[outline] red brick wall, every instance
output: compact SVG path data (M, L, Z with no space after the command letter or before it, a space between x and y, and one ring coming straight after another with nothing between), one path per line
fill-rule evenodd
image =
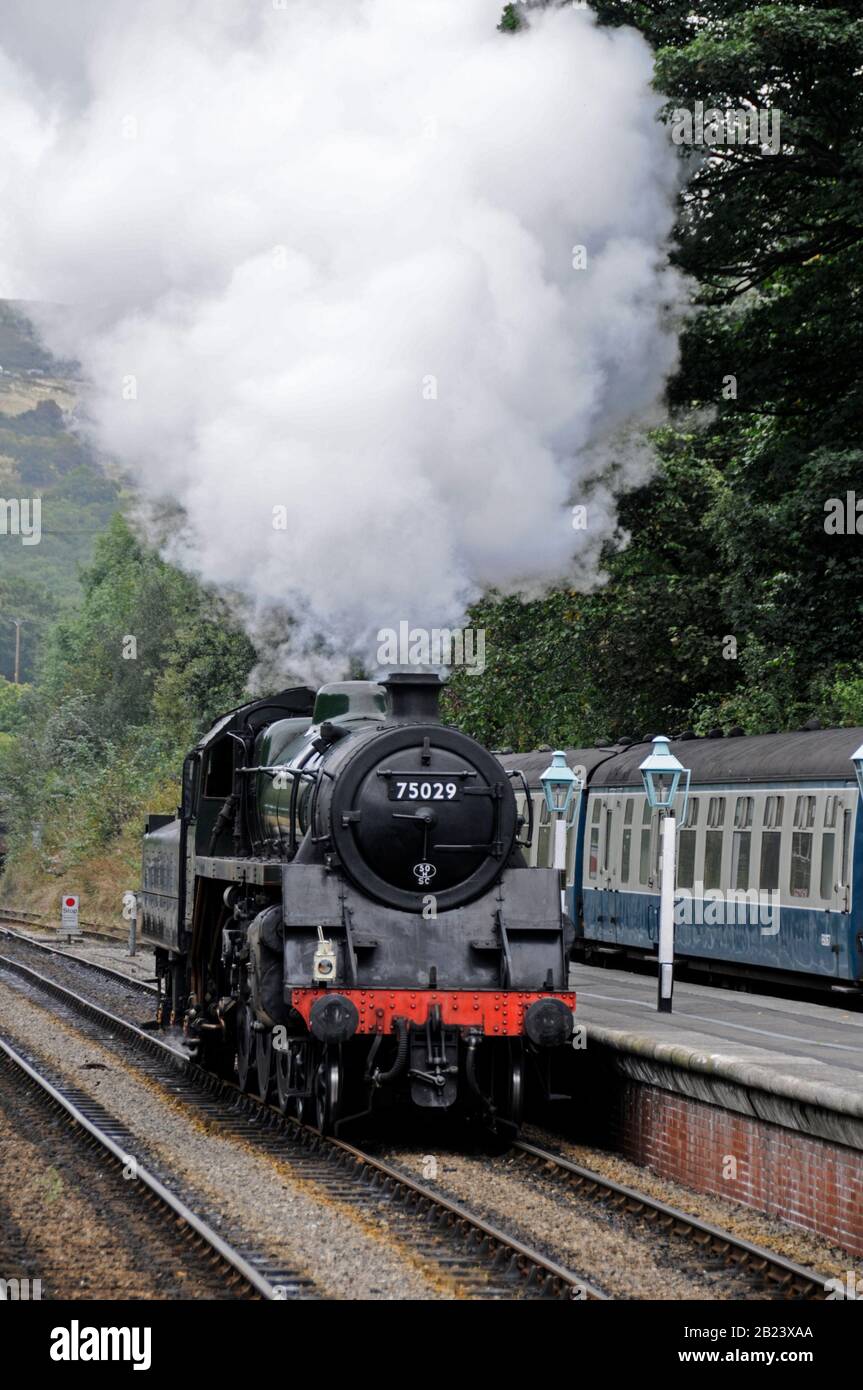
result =
M828 1238L854 1255L863 1256L863 1152L634 1081L623 1084L613 1128L618 1147L627 1159L702 1192L728 1197Z

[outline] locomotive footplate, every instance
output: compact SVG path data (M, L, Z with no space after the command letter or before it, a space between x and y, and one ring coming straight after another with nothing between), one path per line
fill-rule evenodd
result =
M393 1033L396 1019L401 1017L411 1026L424 1025L434 1008L442 1024L449 1028L478 1030L486 1037L522 1037L529 1031L525 1026L526 1015L533 1005L558 1000L571 1015L576 1009L575 991L501 991L374 989L347 989L302 987L290 989L290 1003L310 1027L311 1010L319 999L338 996L349 1001L357 1010L356 1034Z

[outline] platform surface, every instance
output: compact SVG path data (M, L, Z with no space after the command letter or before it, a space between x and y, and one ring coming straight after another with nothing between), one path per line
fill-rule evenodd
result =
M622 1048L650 1052L658 1045L669 1061L685 1065L687 1053L700 1054L711 1070L733 1072L738 1080L749 1077L754 1086L771 1076L783 1093L800 1085L823 1088L822 1099L841 1091L854 1111L863 1115L863 1014L838 1005L814 1004L675 981L672 1015L656 1012L656 978L619 970L579 965L571 967L570 983L577 993L576 1019L601 1039L608 1033L619 1033Z

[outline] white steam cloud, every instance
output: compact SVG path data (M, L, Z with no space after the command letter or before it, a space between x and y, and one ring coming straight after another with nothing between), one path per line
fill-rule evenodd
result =
M654 409L677 355L669 307L679 300L679 282L665 266L677 164L657 114L648 46L631 30L598 30L589 10L532 10L528 32L499 34L500 0L93 0L8 0L0 48L0 294L65 306L41 323L50 348L79 360L88 381L87 427L153 506L178 503L184 519L167 545L170 558L245 597L253 631L273 630L275 614L290 613L283 664L311 674L320 637L331 653L373 656L376 630L405 620L430 627L460 621L467 603L488 586L532 588L565 576L587 585L615 519L603 478L614 460L623 485L644 477L644 454L609 442ZM591 500L586 531L572 529L571 505ZM586 247L587 268L573 267L575 246Z

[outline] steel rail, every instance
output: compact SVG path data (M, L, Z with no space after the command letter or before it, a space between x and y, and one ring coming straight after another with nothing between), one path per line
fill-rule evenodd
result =
M43 913L0 905L0 921L9 921L23 926L32 925L48 931L60 931L56 918L50 919ZM79 931L81 935L112 942L121 942L126 938L123 932L113 932L107 925L100 923L87 922L82 919L79 923Z
M74 1126L82 1130L97 1147L107 1155L115 1167L126 1171L133 1163L135 1178L170 1216L178 1220L211 1252L259 1298L280 1302L284 1297L284 1285L276 1285L261 1273L177 1195L126 1150L92 1117L95 1106L89 1115L84 1111L91 1108L84 1099L74 1100L44 1075L0 1036L0 1055L39 1090L42 1096Z
M21 934L9 927L2 925L4 914L0 909L0 937L11 939L40 952L79 964L114 981L153 995L157 995L157 988L151 981L137 978L99 962L92 961L69 950L62 950Z
M265 1117L267 1124L333 1158L359 1178L408 1202L459 1231L497 1262L504 1260L553 1297L607 1299L602 1290L490 1224L476 1214L374 1156L340 1139L320 1135L318 1131L244 1092L233 1083L204 1070L181 1047L138 1027L17 961L0 955L0 966L8 968L86 1016L120 1034L150 1054L163 1056L205 1089L253 1116ZM630 1187L617 1182L534 1143L519 1138L508 1151L564 1180L587 1195L644 1217L774 1284L784 1296L818 1299L827 1297L828 1278L754 1243Z
M828 1278L778 1254L639 1191L619 1183L532 1142L518 1139L510 1152L520 1155L534 1167L545 1166L550 1175L566 1181L589 1197L608 1202L663 1226L739 1266L750 1269L779 1286L787 1296L814 1299L826 1298Z
M0 955L0 965L82 1015L118 1034L138 1048L163 1059L209 1093L243 1111L257 1121L300 1142L305 1147L335 1161L340 1171L402 1202L418 1215L464 1238L473 1252L491 1261L493 1265L521 1275L528 1286L546 1297L575 1300L605 1300L608 1296L601 1289L488 1222L464 1206L449 1199L374 1156L339 1139L325 1135L239 1089L234 1083L215 1076L198 1065L182 1047L160 1038L13 959Z

